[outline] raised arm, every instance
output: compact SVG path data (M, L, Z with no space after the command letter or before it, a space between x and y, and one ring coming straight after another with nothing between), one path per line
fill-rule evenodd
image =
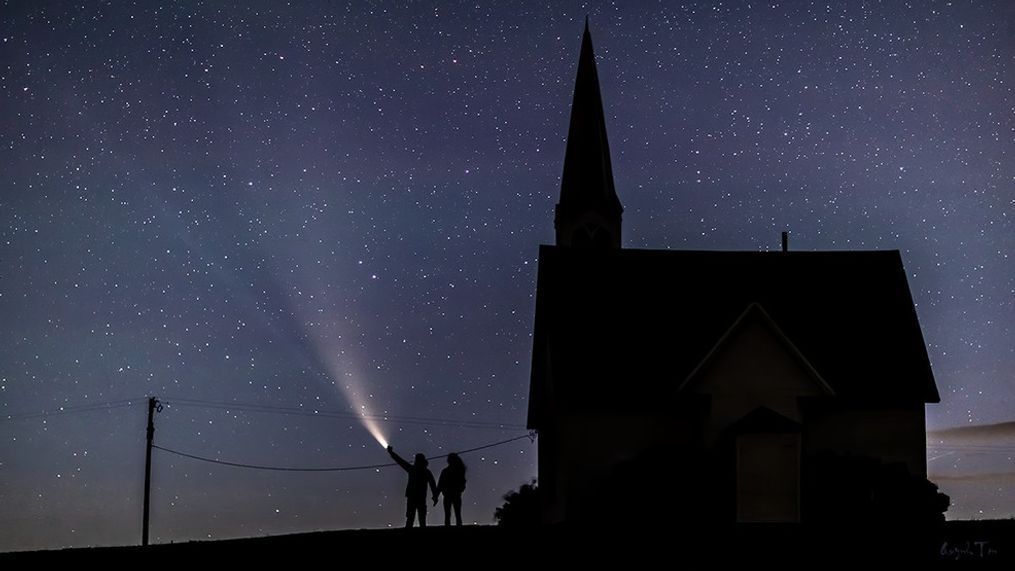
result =
M387 451L392 458L407 472L411 472L412 465L410 464L396 453L391 446L387 446Z

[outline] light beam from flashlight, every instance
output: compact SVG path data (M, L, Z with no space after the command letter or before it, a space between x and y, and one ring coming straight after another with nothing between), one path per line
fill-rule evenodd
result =
M334 335L328 336L322 328L323 324L319 323L315 325L309 322L304 322L304 332L312 344L318 360L327 369L325 372L333 386L337 387L342 395L353 409L361 423L382 448L387 448L388 440L368 403L363 378L355 364L358 360L348 351L329 339L330 336L341 340L343 335Z
M328 370L328 375L331 381L343 394L348 402L354 409L361 423L383 449L388 447L388 441L381 428L379 423L369 408L361 377L351 365L353 359L343 359L345 351L319 346L318 338L314 336L318 353Z

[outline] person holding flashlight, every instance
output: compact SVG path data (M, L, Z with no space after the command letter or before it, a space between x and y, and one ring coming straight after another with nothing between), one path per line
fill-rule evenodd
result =
M389 454L409 475L405 493L407 501L405 528L412 528L416 514L419 514L419 527L426 527L427 506L426 497L427 488L429 485L435 504L438 496L437 486L433 474L428 468L428 461L422 453L416 453L413 465L394 452L393 447L389 445L386 449Z

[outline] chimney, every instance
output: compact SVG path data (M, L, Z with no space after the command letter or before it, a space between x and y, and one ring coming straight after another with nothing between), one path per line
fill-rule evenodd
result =
M788 231L783 231L781 234L781 240L782 252L788 252Z

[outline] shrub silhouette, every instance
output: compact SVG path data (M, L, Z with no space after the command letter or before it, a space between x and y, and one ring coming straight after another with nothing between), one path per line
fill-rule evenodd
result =
M835 454L822 454L814 457L811 464L812 486L809 496L818 520L856 523L873 520L882 524L903 523L933 525L944 523L944 512L949 508L950 498L939 491L937 486L925 478L909 474L902 463L886 463L874 458Z
M503 496L504 504L495 510L494 518L499 526L514 528L525 528L538 526L540 522L540 506L537 482L534 478L530 483L524 484L516 491L511 491Z

